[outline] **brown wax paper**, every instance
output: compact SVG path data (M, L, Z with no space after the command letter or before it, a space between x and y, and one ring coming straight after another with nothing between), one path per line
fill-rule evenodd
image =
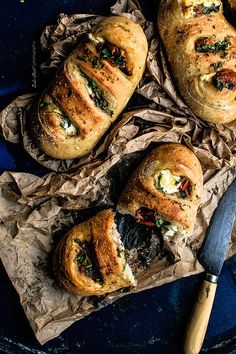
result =
M143 26L149 42L149 49L146 71L136 93L143 97L144 102L134 109L130 107L113 126L90 155L80 160L68 161L59 161L45 155L35 146L28 134L27 127L30 117L32 107L38 95L30 93L16 98L0 115L0 126L5 139L14 143L23 143L26 151L41 164L54 171L42 177L26 173L5 172L0 177L0 257L13 284L19 295L22 306L38 340L42 344L58 335L75 321L127 294L153 288L182 277L198 273L203 270L196 258L196 254L200 247L211 217L221 197L236 176L236 122L224 125L213 125L196 118L185 104L178 93L169 71L164 52L160 45L154 24L146 21L137 2L126 0L119 0L111 9L111 13L129 17ZM116 220L124 244L129 254L129 263L139 283L136 288L120 290L103 297L85 297L73 296L65 291L54 281L50 265L52 252L59 239L74 225L87 219L102 209L115 206L127 178L142 159L155 146L164 142L180 142L192 149L200 160L204 173L204 193L198 213L197 220L193 235L188 239L177 236L164 241L158 235L139 224L130 216L123 216L117 213ZM70 16L61 14L56 25L47 27L41 37L41 47L49 53L49 60L41 66L44 75L50 75L79 40L79 36L100 20L101 16L78 14ZM228 258L236 253L236 228L233 233L228 254Z

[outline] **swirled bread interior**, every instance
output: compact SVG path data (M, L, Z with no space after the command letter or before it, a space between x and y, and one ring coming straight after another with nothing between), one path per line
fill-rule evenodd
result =
M126 253L114 221L115 214L110 210L104 210L91 219L76 226L69 231L59 243L56 248L53 257L53 270L56 278L65 289L72 293L80 295L103 295L124 287L132 286L136 286L136 281L126 260Z
M183 145L174 143L168 143L160 146L155 149L148 155L134 172L123 191L119 199L117 208L119 212L133 215L138 222L151 227L158 228L164 238L176 235L186 236L192 233L196 220L197 209L201 199L203 188L203 176L200 164L193 152Z

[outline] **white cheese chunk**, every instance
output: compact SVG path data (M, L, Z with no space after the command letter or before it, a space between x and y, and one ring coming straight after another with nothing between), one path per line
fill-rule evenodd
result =
M201 81L209 81L207 82L211 81L211 80L215 73L212 73L208 74L202 74L200 78L201 78Z
M174 235L178 230L177 226L173 224L170 224L168 225L163 228L162 229L162 234L164 239L168 238L169 237L173 237Z
M180 176L176 176L171 173L170 170L161 170L155 178L156 180L156 185L159 183L160 186L162 191L165 193L169 194L178 193L181 182L179 182L181 178Z
M123 278L130 283L130 284L135 286L137 283L135 279L131 269L127 262L126 262L124 254L125 250L124 246L120 238L120 235L115 224L113 224L112 231L112 237L120 252L122 252L123 256L121 257L125 262L123 266Z
M76 135L77 134L77 130L75 126L74 126L72 123L69 127L65 128L66 133L69 135Z
M88 92L91 97L94 97L95 95L92 89L88 84L88 83L86 79L86 87Z
M102 38L100 37L93 37L95 36L91 33L89 33L88 36L89 39L96 44L103 43L106 41Z
M71 136L75 135L79 132L77 132L77 128L73 125L69 119L64 116L62 116L62 111L60 114L60 125L64 130L66 133L67 134ZM58 109L59 112L58 113L61 111Z

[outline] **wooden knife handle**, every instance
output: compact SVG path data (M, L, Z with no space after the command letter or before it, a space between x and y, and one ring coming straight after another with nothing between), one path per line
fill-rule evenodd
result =
M184 345L184 354L197 354L200 352L205 336L210 316L213 304L217 286L217 281L218 277L213 276L214 282L208 280L204 280L204 281L200 290L198 298L191 318L187 329L186 334Z

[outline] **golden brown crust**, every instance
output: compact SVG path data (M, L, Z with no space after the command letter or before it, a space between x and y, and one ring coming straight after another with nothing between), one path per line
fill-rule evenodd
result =
M57 73L54 81L41 96L31 122L33 135L42 150L49 155L61 159L71 159L84 156L92 150L105 132L125 107L134 91L144 72L147 52L147 41L143 31L139 25L123 17L116 16L107 18L99 23L86 38L81 39L81 43L68 57ZM126 72L122 71L118 64L114 64L111 60L101 57L101 46L103 42L109 45L116 46L126 61ZM97 95L95 98L93 93L97 91Z
M228 0L229 4L230 4L231 8L236 9L236 0Z
M114 218L115 214L110 210L104 210L91 219L72 228L61 240L56 247L53 257L53 271L56 278L66 290L72 293L82 295L103 295L124 287L131 286L136 284L131 272L127 273L129 267L126 263L124 255L124 249L122 243L114 236L115 230ZM89 246L90 252L84 253L84 245ZM89 262L85 261L85 253L90 258ZM94 270L91 274L86 273L86 269Z
M208 121L215 123L226 123L236 119L236 69L235 65L236 57L236 31L226 20L223 14L223 8L222 1L207 1L207 6L204 7L204 1L184 0L163 0L160 5L159 11L158 22L159 29L175 79L180 91L186 102L195 114ZM228 72L228 80L217 78L216 74L224 76L224 71ZM219 47L220 41L227 43L220 51ZM198 45L200 39L202 46Z
M143 207L154 210L165 220L173 224L176 224L179 230L184 234L190 234L193 230L196 218L197 209L202 195L203 183L203 177L200 164L193 152L183 145L174 143L168 143L160 146L151 152L134 172L131 178L123 191L118 203L118 210L122 213L128 213L135 216L138 210ZM155 177L161 170L169 170L173 175L180 176L184 176L191 182L191 193L189 197L185 199L181 199L176 195L169 195L157 189L155 185Z

